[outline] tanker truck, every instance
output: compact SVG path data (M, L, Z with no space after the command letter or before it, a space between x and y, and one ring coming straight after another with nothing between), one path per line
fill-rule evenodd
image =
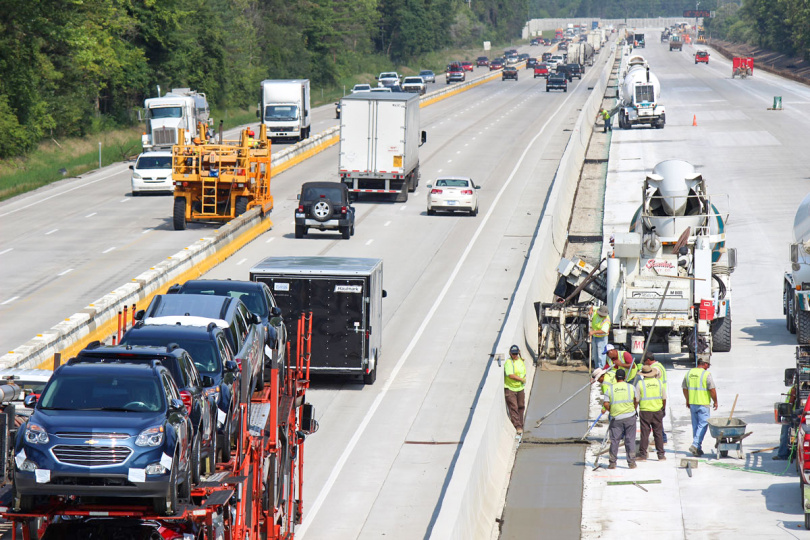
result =
M627 70L619 90L620 107L618 122L620 129L630 129L635 125L648 125L661 130L665 124L665 107L659 103L661 89L658 78L652 73L646 60L640 55L629 57Z
M728 352L731 348L731 287L730 276L736 266L736 250L725 246L725 221L707 193L705 181L692 165L683 160L668 160L657 164L644 180L642 188L642 204L634 214L628 233L618 233L613 236L613 257L607 257L606 301L614 327L628 330L636 335L631 339L634 346L646 339L653 344L665 344L665 349L670 355L687 351L693 359L710 357L711 352Z
M797 335L798 344L810 344L810 193L801 202L796 212L793 228L793 241L790 245L790 258L791 268L784 274L783 297L783 312L786 317L786 326L789 332Z

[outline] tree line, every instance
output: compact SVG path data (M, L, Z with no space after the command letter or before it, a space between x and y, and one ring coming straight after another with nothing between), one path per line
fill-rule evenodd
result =
M77 136L136 123L135 112L147 97L155 97L157 84L165 91L175 87L189 87L206 93L212 106L253 107L258 100L258 82L265 78L309 78L315 86L330 86L382 63L411 63L434 51L518 38L528 17L632 17L678 13L694 2L675 0L0 0L0 139L0 159L24 154L44 139Z

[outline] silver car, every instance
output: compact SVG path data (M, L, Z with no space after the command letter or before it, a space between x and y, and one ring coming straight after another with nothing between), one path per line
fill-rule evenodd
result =
M436 81L434 72L430 70L420 70L419 75L424 81L426 83L430 82L431 83L435 83Z
M477 191L481 187L474 184L471 178L467 177L448 176L437 178L434 183L427 185L427 215L435 215L437 211L447 211L451 212L460 211L468 212L472 216L476 216L478 212L478 198Z

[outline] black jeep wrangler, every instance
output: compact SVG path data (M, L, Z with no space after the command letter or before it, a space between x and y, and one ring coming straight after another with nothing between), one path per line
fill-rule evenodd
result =
M308 182L303 184L301 192L298 196L299 205L295 212L295 238L302 238L310 228L321 230L335 230L341 232L344 239L348 239L354 234L355 210L350 204L350 192L345 184L338 182Z

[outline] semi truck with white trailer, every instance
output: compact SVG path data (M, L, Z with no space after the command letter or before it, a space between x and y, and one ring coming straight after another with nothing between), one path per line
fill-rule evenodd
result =
M265 258L250 270L250 280L266 284L272 291L275 301L287 318L297 318L301 314L310 313L314 337L312 341L312 356L309 369L312 373L334 375L360 375L365 384L373 384L376 379L378 364L382 354L382 299L387 295L383 288L383 264L381 259L344 257L294 256L282 256ZM290 342L292 356L296 355L299 344Z
M293 80L265 80L261 82L261 99L257 112L257 116L267 127L267 136L273 140L294 138L299 141L309 138L311 129L310 83L309 79L295 79Z
M810 193L801 202L794 217L793 238L789 252L790 268L784 273L783 288L783 311L786 317L786 326L789 332L797 335L798 344L810 344Z
M386 93L364 92L342 97L341 104L339 166L340 181L347 185L352 193L369 193L395 195L400 203L407 201L408 193L415 190L419 182L419 147L427 141L426 133L420 130L420 101L418 95L398 92Z
M666 122L666 114L665 107L660 104L661 88L658 78L652 73L648 64L644 57L636 55L629 58L626 72L619 89L620 105L618 123L621 129L630 129L636 125L648 125L659 129L663 128Z
M200 136L202 130L207 130L209 121L209 110L206 95L186 88L177 88L161 97L145 99L144 106L146 117L146 127L145 132L142 136L142 143L144 150L169 149L176 144L181 143L190 144L192 140ZM185 141L178 141L180 129L184 130Z

